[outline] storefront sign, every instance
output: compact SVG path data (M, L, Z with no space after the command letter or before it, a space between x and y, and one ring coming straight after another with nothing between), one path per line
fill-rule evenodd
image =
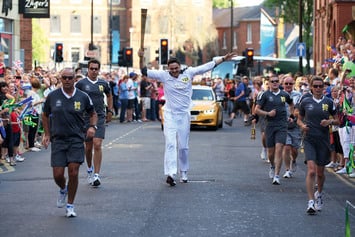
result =
M24 18L49 18L50 14L50 0L19 0L19 12L21 15L22 13Z

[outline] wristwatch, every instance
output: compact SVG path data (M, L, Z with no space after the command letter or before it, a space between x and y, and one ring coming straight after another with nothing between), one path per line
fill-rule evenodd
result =
M97 126L95 125L90 125L89 128L91 127L95 129L96 130L97 130Z

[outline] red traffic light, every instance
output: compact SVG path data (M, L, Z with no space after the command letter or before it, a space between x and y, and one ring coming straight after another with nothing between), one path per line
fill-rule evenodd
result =
M62 50L63 47L62 44L57 44L57 48L55 49L59 50Z
M168 41L164 39L165 40L161 40L161 46L167 46L168 45Z
M132 50L130 49L126 49L125 53L127 54L125 55L132 55Z

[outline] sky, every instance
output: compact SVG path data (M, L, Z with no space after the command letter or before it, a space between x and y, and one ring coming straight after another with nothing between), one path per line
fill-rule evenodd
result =
M241 6L247 6L258 5L264 1L262 0L237 0L238 5Z

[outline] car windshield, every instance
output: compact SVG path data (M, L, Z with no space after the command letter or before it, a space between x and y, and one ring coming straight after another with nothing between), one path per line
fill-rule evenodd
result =
M198 100L209 101L213 101L213 94L212 90L206 90L194 89L193 92L192 96L192 100Z

